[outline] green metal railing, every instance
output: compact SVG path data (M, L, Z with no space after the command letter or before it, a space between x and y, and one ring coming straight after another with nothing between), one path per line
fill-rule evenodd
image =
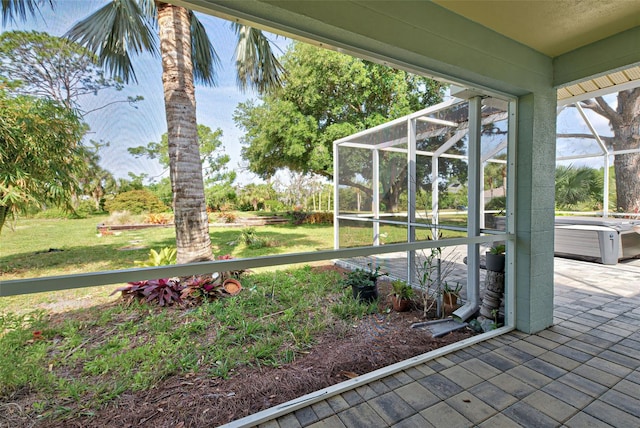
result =
M376 246L359 247L355 248L269 256L232 260L226 260L166 266L139 268L111 271L106 271L5 281L0 281L0 297L61 290L113 284L159 278L176 277L218 272L242 270L254 268L321 261L423 249L461 245L488 243L514 239L514 235L504 234L467 238L455 238L436 241L424 241Z

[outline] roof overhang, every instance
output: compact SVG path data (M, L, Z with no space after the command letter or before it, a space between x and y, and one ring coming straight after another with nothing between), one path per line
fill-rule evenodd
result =
M422 74L451 80L473 88L486 89L518 96L551 86L558 89L557 97L562 101L591 93L612 92L635 86L640 80L640 2L611 0L553 1L523 1L502 2L487 0L458 1L436 0L431 2L417 1L308 0L304 1L270 0L171 0L171 2L229 19L267 29L278 33Z

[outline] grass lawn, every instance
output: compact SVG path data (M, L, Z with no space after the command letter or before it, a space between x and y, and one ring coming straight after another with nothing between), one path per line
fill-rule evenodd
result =
M330 270L315 270L308 266L294 270L258 273L246 276L243 280L244 289L239 295L212 301L188 308L161 308L156 305L114 303L79 309L61 314L47 314L43 311L20 315L5 312L0 318L0 400L6 402L20 402L19 407L32 418L59 418L90 416L104 405L122 394L149 390L170 376L227 378L243 367L280 366L307 352L318 336L327 333L338 335L349 329L354 319L377 310L377 304L367 305L359 303L350 296L351 290L342 289L340 273Z
M104 221L104 217L93 217L86 219L69 220L65 219L19 219L13 229L6 227L2 230L0 250L0 264L1 280L62 275L98 271L132 268L137 260L146 260L150 249L159 249L169 246L175 247L175 232L173 227L120 231L113 235L97 236L96 225ZM300 252L309 252L333 248L333 226L310 225L300 226L278 225L274 226L262 226L256 229L257 234L269 241L271 246L260 248L250 248L238 239L242 229L237 228L211 227L210 234L215 256L230 254L237 258L247 258L267 255ZM87 299L102 303L114 300L109 295L116 286L100 286L79 289L0 298L0 310L19 313L35 308L41 308L58 311L82 305ZM262 268L255 271L264 271L270 269ZM283 269L292 266L283 266L278 269Z
M108 297L115 285L0 298L0 401L20 402L30 418L70 418L91 415L122 394L150 390L170 376L228 378L244 367L281 366L306 353L319 337L327 334L338 337L353 326L355 320L378 310L377 304L360 304L351 297L351 290L343 288L340 274L335 271L296 266L278 268L283 270L258 269L242 278L243 290L238 296L205 302L200 305L164 308L138 303L123 304L118 296ZM136 260L147 260L149 250L175 245L174 228L148 228L99 237L95 229L101 217L79 220L19 220L13 229L3 229L0 256L1 280L131 268ZM210 228L215 254L245 258L276 254L325 250L333 247L333 227L319 225L255 227L256 234L271 244L261 248L252 248L240 240L241 228ZM355 242L370 243L370 227L349 227L344 230ZM401 242L406 234L405 227L385 227L386 242Z
M104 221L106 217L92 217L87 219L20 219L11 227L5 226L2 232L0 250L0 280L6 280L132 268L137 260L146 260L150 249L157 249L175 246L174 227L119 231L112 235L98 236L95 225ZM333 248L333 225L275 225L255 227L256 233L271 244L261 248L252 248L239 240L242 229L237 228L213 227L209 229L215 256L229 254L237 258L247 258L278 254L319 251ZM0 311L20 313L36 308L58 311L86 305L87 300L102 304L118 297L108 297L115 285L70 290L0 298ZM341 230L341 246L348 247L371 244L372 229L370 224L345 226ZM384 224L381 229L383 243L405 242L406 238L406 227ZM423 240L430 231L419 229L418 238ZM461 236L460 232L445 232L445 236ZM258 268L257 272L269 271L274 268ZM277 267L283 269L295 266L290 265Z

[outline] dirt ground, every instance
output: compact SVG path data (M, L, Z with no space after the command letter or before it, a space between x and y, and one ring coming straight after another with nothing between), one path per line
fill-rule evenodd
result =
M333 331L320 338L316 344L305 354L297 357L295 361L279 368L267 367L246 368L239 370L229 379L213 379L206 375L172 376L149 391L125 393L97 412L86 416L76 416L73 420L56 421L36 421L14 408L0 409L14 414L8 419L0 418L0 427L6 422L11 422L11 426L94 427L207 427L218 426L354 377L464 339L474 334L468 330L451 333L441 338L433 338L427 332L410 328L412 323L423 321L421 309L414 307L410 311L401 313L386 310L392 306L387 297L391 286L384 282L380 287L380 313L365 317L342 331ZM18 407L28 403L15 403Z

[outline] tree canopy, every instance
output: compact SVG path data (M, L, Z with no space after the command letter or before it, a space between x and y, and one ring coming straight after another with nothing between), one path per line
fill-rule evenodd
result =
M0 89L0 232L7 217L17 212L26 210L29 206L46 204L67 205L77 190L77 177L83 174L87 166L83 161L81 149L79 143L85 129L83 124L75 112L55 101L26 96L10 96Z
M616 205L618 211L629 213L640 213L640 176L640 153L634 150L640 149L640 88L619 91L616 98L617 105L608 102L603 96L580 102L581 107L592 111L608 120L613 133L613 137L600 136L610 150L617 151L631 151L624 153L617 154L614 159L614 166L616 182ZM596 138L591 134L559 134L558 137L569 138Z
M235 181L236 175L236 171L228 171L227 166L230 160L229 155L224 152L221 139L223 132L219 127L214 132L210 127L199 124L197 127L199 151L202 165L204 179L206 184L216 184L224 182L231 184ZM153 159L157 159L164 168L168 168L170 163L168 148L168 136L165 132L161 137L161 142L150 142L145 146L140 146L128 148L128 152L136 157L144 156Z
M205 186L205 197L208 207L217 208L235 198L235 192L232 186L237 176L236 172L228 169L230 158L224 151L221 140L223 131L219 128L214 131L204 125L197 125L200 158ZM164 168L169 168L170 162L168 147L168 136L165 132L161 137L161 142L150 142L145 146L132 147L127 149L131 154L137 157L143 156L153 159L157 159ZM171 186L164 180L154 186L161 199L167 201L167 196L170 196Z
M410 113L440 101L444 85L436 81L303 43L294 42L280 60L287 72L283 79L283 86L261 96L259 101L250 101L240 104L235 111L234 120L239 127L244 130L242 156L248 161L250 170L263 178L273 176L278 169L284 168L305 173L314 173L328 177L332 175L332 142L336 139Z
M15 93L47 98L59 101L69 108L78 108L78 99L84 95L97 94L101 89L109 88L122 89L122 84L117 80L105 78L103 70L98 66L96 56L83 47L67 39L53 36L43 32L12 31L0 34L0 75L16 83Z

